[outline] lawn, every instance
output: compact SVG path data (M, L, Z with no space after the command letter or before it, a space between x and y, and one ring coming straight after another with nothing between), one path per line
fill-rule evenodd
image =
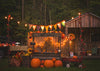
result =
M77 67L72 67L68 68L64 67L54 68L56 67L52 68L34 68L20 67L9 67L8 64L8 60L6 59L0 59L0 71L100 71L100 60L99 59L93 60L84 60L83 63L84 64L86 65L86 68L82 69Z

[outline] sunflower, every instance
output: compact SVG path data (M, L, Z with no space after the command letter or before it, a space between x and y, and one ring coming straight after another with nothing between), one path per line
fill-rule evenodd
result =
M31 54L32 52L32 48L28 48L28 53Z

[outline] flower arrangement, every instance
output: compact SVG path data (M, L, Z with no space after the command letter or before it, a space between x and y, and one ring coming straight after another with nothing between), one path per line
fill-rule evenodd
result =
M10 65L13 66L19 67L21 65L22 61L22 55L24 55L24 52L22 50L21 52L17 52L16 54L11 57L10 61Z

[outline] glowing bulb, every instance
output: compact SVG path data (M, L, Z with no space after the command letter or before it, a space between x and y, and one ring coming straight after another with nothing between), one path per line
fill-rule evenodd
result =
M42 32L44 30L44 26L41 26Z
M80 11L78 14L79 15L81 15Z
M12 20L13 18L14 17L9 18Z
M27 27L27 24L25 24L25 27Z
M37 29L36 28L36 25L33 25L33 30Z
M51 24L49 27L52 28Z
M17 21L18 24L20 24L20 21Z
M69 41L69 44L72 44L72 41Z
M5 16L5 19L7 19L7 16Z
M74 17L71 18L74 19Z

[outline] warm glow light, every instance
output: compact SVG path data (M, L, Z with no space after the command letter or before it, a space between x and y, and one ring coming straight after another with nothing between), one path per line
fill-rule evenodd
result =
M74 17L71 18L74 19Z
M49 25L50 29L52 29L52 27L53 26Z
M60 26L60 23L56 24L59 26Z
M68 42L68 37L66 35L66 39Z
M48 32L48 26L45 26L46 32L47 34Z
M11 20L10 19L12 20L14 18L10 16L12 15L8 15L8 16L9 17L5 16L5 19Z
M62 23L65 23L65 20L63 20Z
M27 24L25 24L25 27L27 27Z
M33 30L37 29L36 28L36 25L33 25Z
M52 46L53 44L54 48L56 48L60 47L60 44L61 46L61 48L65 47L67 42L69 41L67 40L66 39L65 37L62 41L61 39L61 44L59 43L57 39L53 37L38 37L34 39L35 45L34 47L37 48L39 46L42 48L44 46L45 42L48 38L50 38L51 44ZM71 44L70 43L70 45L71 45Z
M13 18L14 17L9 18L12 20Z
M44 26L41 26L42 32L44 30Z
M79 15L81 15L80 11L78 14Z
M58 51L59 52L61 52L60 48Z
M20 24L20 21L17 21L18 24Z
M5 16L5 19L7 19L7 16Z
M72 44L72 41L69 41L69 44Z
M61 24L59 23L57 24L60 29L61 29Z

